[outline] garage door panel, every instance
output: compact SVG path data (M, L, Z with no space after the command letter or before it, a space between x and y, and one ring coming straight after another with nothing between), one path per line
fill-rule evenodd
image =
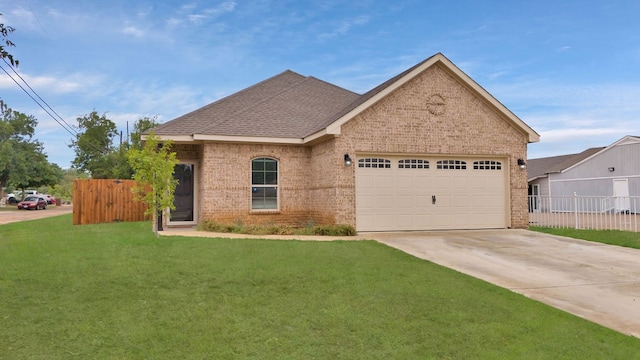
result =
M491 228L506 227L506 203L505 170L500 159L489 159L480 161L478 166L474 159L445 159L446 165L439 169L436 164L440 157L436 156L427 156L410 163L415 168L401 167L406 157L379 156L376 158L389 160L390 167L382 168L356 168L356 222L358 231L462 229ZM456 165L466 161L466 169ZM436 200L434 204L431 199L435 194ZM421 168L417 168L415 164L420 164Z
M359 206L364 209L372 209L376 207L376 197L374 196L363 196L359 197Z

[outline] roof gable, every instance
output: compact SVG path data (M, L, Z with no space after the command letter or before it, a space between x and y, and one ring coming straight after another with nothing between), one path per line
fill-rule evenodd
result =
M563 171L567 171L585 162L590 160L595 157L600 155L603 153L608 151L617 146L640 144L640 137L628 135L606 147L597 148L601 150L594 153L589 156L582 159L563 170Z
M464 84L477 95L484 99L495 109L504 115L508 119L519 129L527 134L528 142L539 142L539 134L538 134L483 88L456 66L440 52L421 62L381 84L364 94L353 103L343 110L337 119L332 123L328 125L326 131L331 134L339 134L341 126L412 79L427 69L435 65L440 65Z

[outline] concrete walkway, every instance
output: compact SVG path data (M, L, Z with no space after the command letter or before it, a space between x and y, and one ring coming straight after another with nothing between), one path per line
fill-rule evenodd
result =
M524 230L487 230L481 231L414 232L386 233L364 233L350 239L356 240L371 239L401 250L407 253L486 281L631 336L640 337L640 251L631 249L561 237ZM163 235L305 240L314 241L331 241L345 238L302 236L258 236L201 232L190 229L172 229L159 233Z

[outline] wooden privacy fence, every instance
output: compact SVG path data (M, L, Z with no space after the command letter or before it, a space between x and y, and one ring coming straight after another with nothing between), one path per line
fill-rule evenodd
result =
M74 181L73 186L73 224L77 225L116 222L126 222L141 221L145 220L144 213L147 207L143 202L135 201L131 188L137 184L134 180L95 179L79 179Z

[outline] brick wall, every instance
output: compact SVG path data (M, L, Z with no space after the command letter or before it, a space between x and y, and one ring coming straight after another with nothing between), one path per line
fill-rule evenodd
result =
M525 171L521 171L517 165L517 158L526 159L526 135L518 130L487 103L473 93L441 66L433 66L344 125L335 145L337 154L346 153L353 155L357 153L394 153L472 155L476 154L506 156L509 160L510 208L511 227L522 228L529 226L526 199L527 184ZM343 201L337 203L336 222L355 225L355 166L338 175L337 189L341 189ZM443 113L430 111L426 100L437 94L446 104Z
M312 211L309 206L310 199L311 148L300 146L279 146L252 144L231 144L211 143L204 145L204 155L199 179L202 196L199 216L201 220L209 220L226 223L241 222L245 224L267 224L272 222L285 224L298 225L311 221ZM280 209L271 211L251 211L251 160L259 157L266 157L278 160L279 170L279 193Z

